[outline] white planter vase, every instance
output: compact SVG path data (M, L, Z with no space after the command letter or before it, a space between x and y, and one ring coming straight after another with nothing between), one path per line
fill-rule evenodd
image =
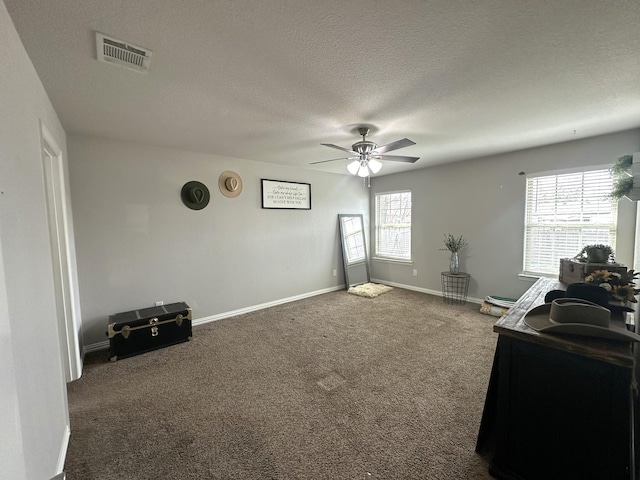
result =
M626 172L625 172L628 176L633 177L640 177L640 152L637 152L632 154L632 165L631 163L630 171Z
M625 198L630 199L628 200L632 201L636 202L640 200L640 186L634 186L631 191L627 194L626 193ZM634 177L634 185L640 185L640 176L636 176L638 177Z
M629 172L625 172L628 176L636 178L636 177L640 177L640 157L639 155L637 159L635 153L634 156L634 160L632 164L631 165L630 170Z

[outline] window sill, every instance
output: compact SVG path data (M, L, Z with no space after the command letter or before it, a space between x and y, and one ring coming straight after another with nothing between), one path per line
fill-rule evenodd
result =
M520 273L518 274L518 278L519 280L530 281L536 281L540 278L556 278L557 280L557 275L547 274L542 274L524 273Z
M395 259L380 257L372 257L372 260L377 262L392 263L406 265L413 265L413 261L411 260L407 260Z

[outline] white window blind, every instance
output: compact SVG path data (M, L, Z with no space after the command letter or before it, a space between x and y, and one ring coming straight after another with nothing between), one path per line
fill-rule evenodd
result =
M375 194L375 256L382 258L401 260L411 260L411 191L403 191L399 192Z
M525 224L524 271L531 274L558 274L560 258L573 258L587 244L607 244L615 249L617 210L617 201L609 197L614 182L608 169L592 171L535 177L527 179Z

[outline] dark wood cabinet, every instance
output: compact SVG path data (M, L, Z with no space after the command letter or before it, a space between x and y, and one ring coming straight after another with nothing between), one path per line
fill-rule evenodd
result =
M544 293L558 286L555 280L541 279L525 294L508 314L497 322L494 329L499 335L476 451L491 457L489 472L497 478L527 480L614 479L634 479L637 450L634 439L637 428L634 416L638 402L637 395L636 344L564 335L543 334L530 329L522 320L526 311L544 301Z

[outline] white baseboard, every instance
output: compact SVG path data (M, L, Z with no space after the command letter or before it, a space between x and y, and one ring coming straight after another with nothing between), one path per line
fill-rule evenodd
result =
M198 326L219 320L244 314L291 302L331 292L345 289L345 285L340 285L285 298L239 309L199 318L192 321L192 326ZM377 283L438 296L443 297L441 290L434 290L371 278L370 282ZM108 349L109 345L109 340L83 346L83 356L90 352L101 350ZM483 299L468 297L467 301L471 303L481 304Z
M107 340L105 341L99 342L87 345L84 346L82 350L82 355L83 361L86 354L91 352L96 351L107 349L109 348L109 341Z
M223 313L200 318L192 321L192 325L196 326L227 318L244 314L295 301L339 290L345 289L345 285L340 285L298 295L277 300L256 305Z
M58 462L56 471L57 475L53 478L58 478L62 473L63 475L65 461L71 433L69 423L65 428L61 444L61 448L59 454ZM64 477L59 478L65 478Z
M344 284L285 298L239 309L225 312L218 314L192 320L192 326L197 326L226 318L237 316L243 314L248 313L291 302L331 292L346 289ZM82 354L85 355L90 352L107 349L109 348L109 341L107 340L84 346Z
M443 294L441 290L435 290L403 284L377 279L371 278L370 281L374 283L377 283L405 289L420 292L437 296L443 297ZM482 304L484 300L471 297L467 297L467 302L478 304Z

